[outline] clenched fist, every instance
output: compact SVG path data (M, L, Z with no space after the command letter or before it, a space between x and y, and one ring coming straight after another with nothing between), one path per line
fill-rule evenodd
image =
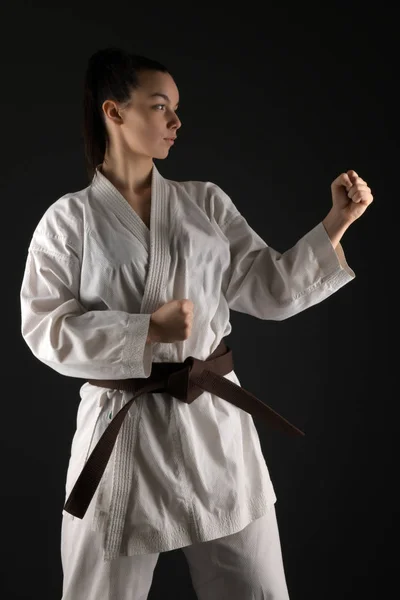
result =
M168 343L185 340L190 336L192 328L193 318L193 311L194 307L193 302L187 299L175 300L166 303L151 315L148 338L147 343L155 342Z
M364 213L367 208L373 201L373 196L371 190L366 181L361 178L353 169L339 175L331 184L332 206L328 214L322 222L328 234L334 248L336 248L342 236L348 227Z
M371 190L366 181L361 178L354 170L350 170L340 175L332 182L331 187L333 210L337 212L338 217L342 217L344 225L349 225L361 216L372 202L373 198Z

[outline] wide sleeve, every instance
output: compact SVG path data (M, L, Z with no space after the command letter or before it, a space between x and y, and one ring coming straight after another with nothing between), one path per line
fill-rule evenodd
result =
M21 319L21 332L24 340L36 358L62 375L79 378L92 379L148 378L151 373L152 345L146 344L151 314L131 314L123 311L111 310L86 310L79 301L80 258L76 250L68 246L68 242L60 236L36 235L29 248L20 293Z
M232 213L222 229L229 243L231 259L230 266L224 287L225 297L231 309L254 316L260 319L282 320L292 316L326 299L356 276L346 261L342 246L338 245L335 250L321 221L291 248L281 253L268 246L264 240L252 229L244 217L231 205Z

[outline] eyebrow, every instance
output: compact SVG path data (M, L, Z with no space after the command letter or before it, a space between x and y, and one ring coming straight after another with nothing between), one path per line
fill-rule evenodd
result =
M152 97L156 97L156 96L164 98L167 102L171 102L170 101L169 97L165 94L160 92L156 92L149 95L150 99ZM177 106L179 105L179 101L176 105Z

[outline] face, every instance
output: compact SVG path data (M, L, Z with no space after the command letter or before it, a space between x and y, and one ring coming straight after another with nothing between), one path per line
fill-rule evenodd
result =
M116 135L120 138L125 147L129 148L134 154L159 159L166 158L173 144L169 140L177 137L177 131L181 127L181 123L176 113L179 100L178 88L170 74L152 71L144 71L139 73L139 87L133 90L129 104L123 106L111 101L106 101L103 105L103 110L106 116L111 136Z

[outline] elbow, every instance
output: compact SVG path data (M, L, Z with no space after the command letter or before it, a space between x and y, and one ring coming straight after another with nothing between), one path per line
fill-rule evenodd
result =
M33 355L40 361L46 364L59 364L64 361L69 353L65 343L62 341L64 337L61 333L62 327L61 319L53 319L49 316L40 320L29 318L22 321L21 332L22 337Z

